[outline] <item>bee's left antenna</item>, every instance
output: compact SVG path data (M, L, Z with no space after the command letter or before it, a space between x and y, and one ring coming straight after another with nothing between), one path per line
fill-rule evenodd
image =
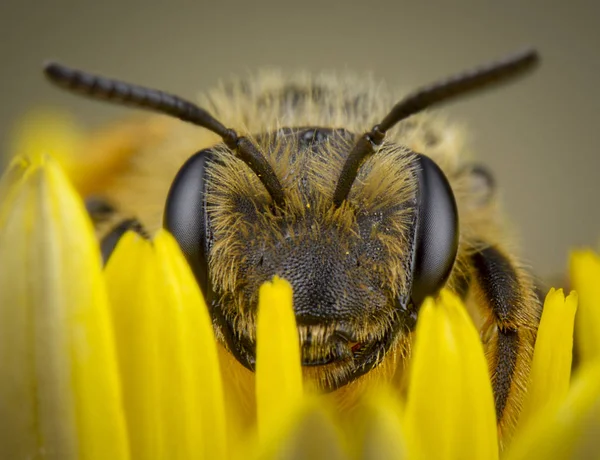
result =
M441 104L463 95L504 83L514 78L522 75L535 68L539 62L539 56L536 50L529 49L503 59L459 74L424 87L409 95L396 104L383 120L360 138L349 155L344 165L334 193L333 200L335 206L339 207L348 196L359 169L363 161L374 152L384 139L385 133L399 122L427 108Z
M205 128L219 135L227 146L237 154L256 174L278 206L283 207L285 200L283 189L272 167L252 142L244 137L239 137L235 131L227 128L201 107L179 97L162 91L92 74L53 62L44 65L44 72L48 79L56 85L65 89L91 98L119 104L126 106L151 110L162 114L166 114Z

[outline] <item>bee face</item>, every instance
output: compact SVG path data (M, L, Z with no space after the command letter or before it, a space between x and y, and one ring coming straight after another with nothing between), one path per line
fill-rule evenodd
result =
M213 316L226 346L247 368L254 368L255 332L258 287L276 275L290 281L294 292L293 302L300 334L303 366L319 367L317 385L324 389L334 389L362 375L381 361L394 342L412 329L423 294L412 290L417 286L431 294L443 284L452 266L456 252L457 223L455 214L444 231L450 234L443 256L443 269L433 274L435 280L423 280L431 275L431 266L423 269L422 237L431 238L431 230L421 218L429 203L425 201L429 185L424 180L420 156L401 146L392 144L383 146L375 159L363 165L347 202L341 207L335 207L332 200L337 178L358 136L343 129L295 128L258 135L254 140L260 151L275 164L287 166L276 173L282 180L286 198L284 208L274 207L261 182L223 145L201 152L186 163L174 183L167 201L165 225L181 240L190 237L190 228L196 229L185 252L212 307ZM184 193L190 188L203 191L191 202ZM180 223L181 216L198 216L193 225ZM445 203L452 208L453 198L449 188ZM414 267L419 269L414 283Z

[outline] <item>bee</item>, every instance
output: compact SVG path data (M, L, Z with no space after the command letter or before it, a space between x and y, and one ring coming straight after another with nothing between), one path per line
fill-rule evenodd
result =
M177 240L207 301L219 342L249 371L255 367L255 334L258 286L277 275L291 282L305 377L325 393L339 390L380 369L393 368L410 355L410 343L420 304L446 286L467 301L480 328L490 368L500 431L516 424L528 373L541 309L532 275L524 269L508 243L492 175L468 159L458 131L429 108L519 77L537 66L538 52L528 50L426 86L401 98L374 81L346 75L287 75L271 72L229 82L203 95L200 106L171 94L91 74L50 62L44 72L54 84L85 96L168 115L189 123L159 117L167 125L163 139L147 145L142 140L125 165L105 185L99 198L89 199L88 208L97 225L103 254L106 261L123 233L130 229L144 235L164 225Z

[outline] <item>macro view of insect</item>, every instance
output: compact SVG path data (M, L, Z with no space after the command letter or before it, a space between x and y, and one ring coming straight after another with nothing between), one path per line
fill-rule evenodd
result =
M166 114L206 129L201 129L156 115L168 128L160 141L141 146L98 195L90 198L87 208L96 223L106 261L124 231L132 229L144 235L163 225L176 237L193 271L210 309L218 339L244 367L253 370L255 363L255 330L258 287L276 274L292 283L305 378L324 391L337 390L382 367L409 357L411 336L422 301L446 286L463 296L478 317L492 377L497 416L500 426L514 424L528 372L541 308L531 275L523 269L507 244L491 175L463 156L453 128L427 109L473 92L513 80L537 66L537 52L526 51L433 84L403 97L386 92L379 83L344 75L284 76L272 72L224 84L204 96L199 106L167 93L77 71L52 62L45 67L46 76L55 84L85 96Z

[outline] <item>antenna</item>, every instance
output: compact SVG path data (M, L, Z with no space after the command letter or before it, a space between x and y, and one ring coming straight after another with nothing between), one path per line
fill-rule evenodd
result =
M339 207L348 196L361 165L365 158L373 154L385 137L385 133L399 122L429 107L436 106L453 99L476 91L490 88L498 84L502 84L526 73L536 67L539 61L539 56L536 50L526 50L503 59L459 74L424 87L412 93L397 103L382 121L359 139L350 153L344 165L334 193L333 200L335 206Z

